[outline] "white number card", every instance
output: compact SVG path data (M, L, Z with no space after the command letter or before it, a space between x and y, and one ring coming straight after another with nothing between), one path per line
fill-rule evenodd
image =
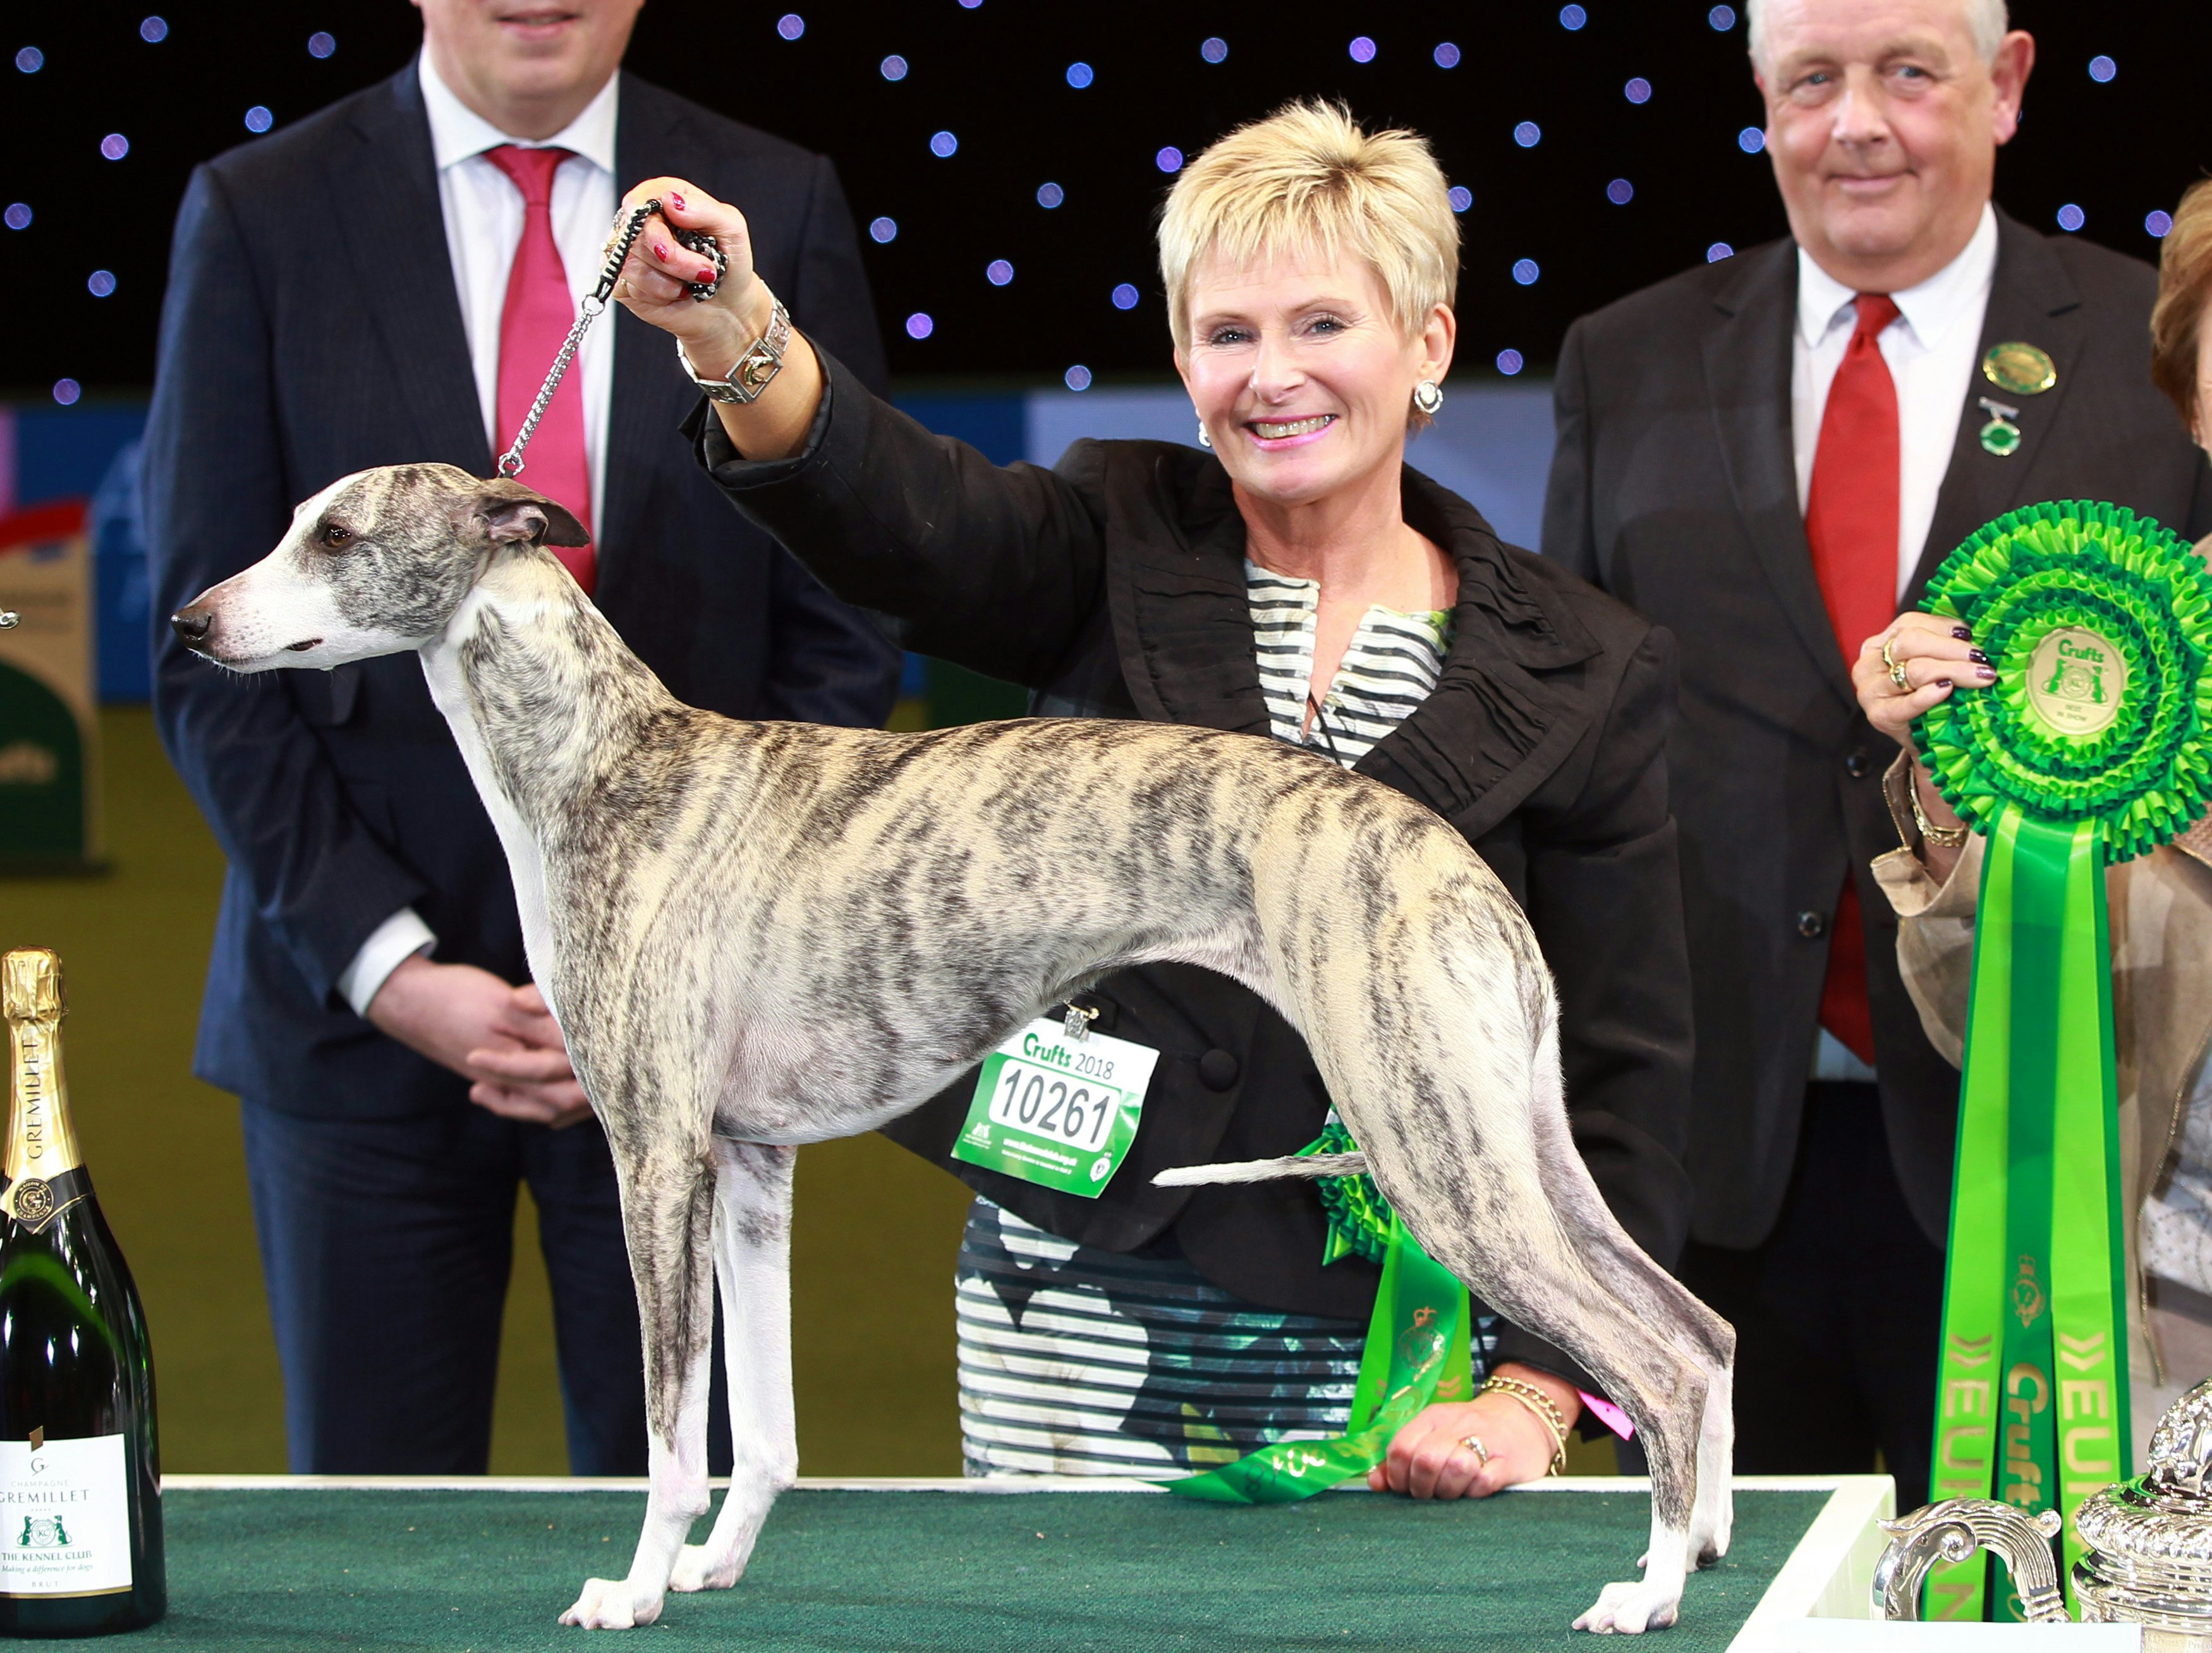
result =
M953 1149L953 1158L1060 1191L1095 1199L1117 1170L1139 1128L1144 1097L1160 1052L1152 1048L1098 1034L1073 1037L1060 1021L1039 1018L1005 1042L984 1060L971 1106Z

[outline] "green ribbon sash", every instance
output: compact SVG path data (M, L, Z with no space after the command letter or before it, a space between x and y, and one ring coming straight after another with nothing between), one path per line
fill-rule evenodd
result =
M1227 1503L1269 1504L1295 1502L1367 1473L1381 1463L1395 1433L1432 1401L1472 1398L1471 1308L1468 1291L1459 1279L1428 1256L1365 1176L1326 1179L1316 1184L1331 1221L1325 1261L1358 1254L1381 1262L1382 1270L1345 1435L1330 1440L1277 1442L1217 1469L1162 1484L1178 1496ZM1333 1119L1322 1137L1302 1152L1345 1152L1352 1147L1348 1132Z
M2084 1497L2129 1473L2130 1443L2124 1208L2119 1177L2106 868L2162 843L2206 811L2206 698L2212 696L2212 582L2190 548L2155 524L2111 506L2069 502L2031 507L1988 524L1947 560L1929 588L1929 611L1963 620L1999 672L1996 687L1951 696L1915 728L1935 782L1963 818L1987 837L1977 917L1945 1291L1933 1481L1936 1497L1999 1498L2032 1513L2056 1506L2066 1516L2066 1571L2081 1551L2071 1518ZM1929 1617L1955 1620L2022 1617L2016 1596L1991 1604L1984 1556L1930 1573Z

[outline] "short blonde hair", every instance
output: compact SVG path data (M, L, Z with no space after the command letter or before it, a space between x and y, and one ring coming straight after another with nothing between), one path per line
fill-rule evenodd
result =
M1198 264L1217 257L1239 265L1284 252L1311 252L1333 259L1346 248L1365 259L1376 272L1403 335L1418 337L1435 306L1453 303L1458 270L1458 229L1443 175L1424 138L1407 130L1365 132L1341 105L1316 101L1291 103L1263 120L1237 127L1186 166L1170 191L1159 229L1161 267L1174 340L1179 351L1189 346L1188 284Z
M2174 404L2193 435L2200 430L2204 410L2199 406L2198 357L2202 326L2208 303L2212 303L2212 179L2193 184L2178 204L2160 249L2159 292L2152 313L2153 380Z

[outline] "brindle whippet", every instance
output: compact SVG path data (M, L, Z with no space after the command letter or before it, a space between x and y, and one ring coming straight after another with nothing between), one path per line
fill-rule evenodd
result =
M1724 1552L1729 1534L1733 1331L1639 1249L1610 1214L1569 1136L1552 984L1525 917L1492 872L1449 824L1399 793L1284 742L1140 721L1030 720L903 735L725 718L677 702L543 547L585 541L570 514L520 484L418 464L356 473L308 499L270 556L197 598L173 623L192 649L240 673L416 651L509 858L531 964L612 1147L644 1333L652 1479L642 1534L626 1578L588 1581L564 1620L607 1628L652 1622L666 1592L734 1584L776 1494L796 1477L787 1256L795 1146L875 1128L934 1095L1025 1022L1113 969L1152 959L1195 963L1247 984L1299 1029L1364 1155L1170 1172L1186 1182L1368 1169L1419 1243L1496 1310L1574 1354L1636 1423L1651 1468L1652 1525L1642 1580L1607 1585L1578 1626L1631 1632L1673 1622L1687 1570ZM713 1282L720 1278L737 1464L707 1542L684 1542L709 1502L705 1451Z

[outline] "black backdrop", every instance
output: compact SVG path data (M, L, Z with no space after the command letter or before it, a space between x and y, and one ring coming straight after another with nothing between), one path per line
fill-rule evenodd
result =
M896 238L866 250L895 370L902 379L1053 382L1079 362L1104 380L1164 375L1169 349L1149 235L1167 178L1155 159L1169 145L1187 152L1293 95L1342 96L1364 121L1405 123L1431 136L1450 179L1464 188L1462 372L1488 372L1509 348L1541 371L1574 315L1704 258L1715 241L1744 246L1784 232L1766 158L1739 144L1763 115L1745 63L1743 22L1719 30L1709 0L1586 0L1571 30L1552 0L1381 4L1127 0L1113 6L1054 0L654 0L643 12L629 63L650 79L833 156L860 222L894 220ZM30 207L29 227L0 232L0 294L8 307L0 392L44 395L64 376L96 394L142 389L149 380L171 219L191 166L252 136L245 121L258 105L278 127L404 64L420 37L416 14L400 0L307 0L297 4L51 2L11 7L0 52L38 51L35 73L0 62L0 202ZM2145 258L2157 252L2144 220L2212 165L2212 116L2203 91L2212 6L2019 0L2013 16L2039 40L2024 129L1999 161L2000 203L2046 229L2069 203L2081 211L2082 234ZM109 133L129 140L122 160L101 155ZM1066 192L1055 210L1037 204L1047 181ZM1110 296L1124 282L1140 295L1126 312ZM938 131L957 137L950 158L931 152ZM141 38L149 13L167 26L158 43ZM916 312L933 319L927 338L907 335ZM87 285L100 269L115 278L104 298ZM999 258L1014 266L1003 287L986 276ZM1533 148L1515 141L1522 121L1541 130ZM1209 36L1228 47L1218 64L1201 55ZM1607 199L1616 179L1633 187L1625 205ZM908 65L896 82L880 66L893 53ZM2089 67L2102 54L2116 71L2100 82ZM1540 273L1524 286L1512 270L1526 258ZM325 58L308 47L319 32L336 43ZM1444 41L1459 49L1455 67L1435 60Z

